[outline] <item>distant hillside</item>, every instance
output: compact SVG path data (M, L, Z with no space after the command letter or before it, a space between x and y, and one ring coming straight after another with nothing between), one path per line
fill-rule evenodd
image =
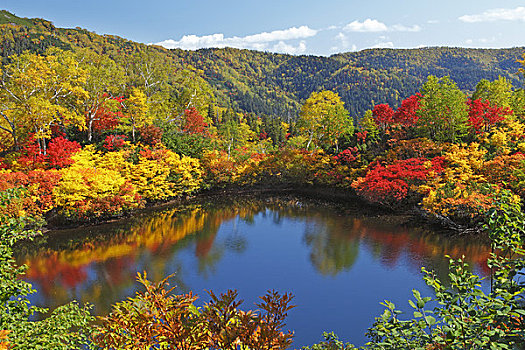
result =
M449 75L464 91L473 91L480 79L494 80L500 75L509 78L515 87L522 87L522 79L516 74L520 66L516 61L525 52L525 48L499 49L429 48L401 50L397 49L374 49L334 55L329 57L297 56L227 48L223 49L203 49L195 51L169 50L153 46L148 46L111 35L99 35L81 28L69 29L57 28L50 22L43 19L20 18L6 11L0 11L0 55L4 58L27 50L42 53L49 47L54 46L67 50L86 47L113 57L125 55L141 50L160 52L178 68L193 66L212 87L219 103L225 107L230 106L239 111L293 118L297 115L301 104L311 92L326 89L333 90L339 93L352 116L358 118L376 103L388 103L396 107L401 100L415 93L430 74L440 76Z
M465 91L473 91L477 83L482 79L494 80L501 76L509 78L515 87L521 87L522 83L517 73L520 66L516 61L525 52L525 48L500 49L427 48L406 50L378 49L341 54L328 57L302 56L292 56L226 48L228 49L205 49L194 51L177 50L173 52L204 72L206 79L221 93L227 93L239 108L244 110L272 114L285 115L288 111L295 114L300 103L306 99L312 91L327 89L338 92L351 114L358 117L377 103L388 103L397 107L401 100L417 92L428 75L449 76Z

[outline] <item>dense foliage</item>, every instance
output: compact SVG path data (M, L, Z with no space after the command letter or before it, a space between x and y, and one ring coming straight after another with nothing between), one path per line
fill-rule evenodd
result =
M16 217L6 217L0 213L0 349L63 349L80 348L89 343L91 331L90 324L93 319L87 306L82 307L74 302L62 306L52 311L50 315L38 321L32 320L35 315L48 313L48 310L33 306L27 297L34 292L30 284L18 278L25 272L25 266L16 266L13 255L13 246L17 241L33 237L37 232L27 229L36 224L31 218L20 211ZM19 197L21 190L17 189L13 189L6 191L0 192L0 208L3 209L8 206Z
M524 266L522 197L525 193L525 90L515 87L522 50L462 50L458 49L374 50L328 57L297 57L230 49L215 49L190 52L142 45L111 36L100 36L81 29L58 29L45 20L19 18L4 11L0 21L0 51L4 58L0 67L0 214L1 293L0 346L30 347L74 348L87 339L88 311L73 303L58 309L41 322L28 320L38 310L26 301L32 287L16 278L24 270L13 265L12 246L17 239L27 237L26 218L64 220L70 222L93 221L122 216L145 205L180 198L201 191L243 187L302 188L313 184L356 194L367 201L395 209L412 209L462 233L468 228L480 233L486 224L496 251L489 262L494 271L493 287L489 295L480 291L478 277L470 273L463 261L451 261L452 289L445 286L429 271L424 279L435 291L437 306L431 310L425 307L430 300L414 292L414 320L401 321L393 304L385 302L387 309L370 330L369 349L410 348L432 349L503 348L523 345L522 286L514 278ZM195 308L193 295L168 296L167 281L155 285L140 277L147 291L117 305L98 330L95 342L105 348L179 346L183 348L282 348L288 346L291 336L280 331L292 296L271 293L262 299L263 314L239 311L234 291L215 297L202 309ZM353 348L327 333L327 340L313 349Z
M352 189L369 201L395 207L418 206L436 220L458 229L479 226L499 191L506 188L518 196L523 193L523 164L520 157L525 148L523 133L525 126L525 96L523 90L514 88L510 79L480 80L471 96L461 90L451 78L430 76L416 93L401 101L397 109L383 102L366 111L355 126L342 99L335 91L312 92L303 105L297 121L286 122L250 113L238 113L233 107L221 108L208 85L190 65L171 76L178 63L159 52L139 49L123 57L97 53L88 48L65 52L53 46L41 54L27 52L9 57L3 66L0 89L0 134L2 148L0 189L28 186L23 209L35 215L50 216L57 214L70 220L93 220L121 215L149 203L168 200L206 189L261 185L300 186L312 184Z

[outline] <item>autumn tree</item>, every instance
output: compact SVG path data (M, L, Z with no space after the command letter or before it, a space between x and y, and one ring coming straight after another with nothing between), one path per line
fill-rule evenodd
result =
M340 137L346 134L352 134L354 129L352 120L344 107L344 104L337 93L330 91L322 91L320 92L313 92L302 107L298 123L300 132L308 137L308 140L306 148L309 149L311 144L327 147L334 146L338 149L338 141Z
M513 94L511 100L511 108L514 113L515 116L519 118L519 120L523 122L525 119L525 90L523 89L518 89L513 92Z
M179 116L183 115L184 111L188 109L194 108L200 112L208 124L216 121L216 114L213 107L216 103L216 99L211 86L202 76L203 72L195 69L190 66L185 69L177 71L173 78L174 82L173 89L170 94L171 111L173 115Z
M112 100L123 92L123 88L122 83L125 82L122 67L106 55L98 54L86 49L79 52L78 57L81 67L87 71L87 78L83 85L88 94L87 98L83 101L81 113L83 113L86 119L87 135L88 142L92 142L94 124L101 122L111 108L108 108L107 103L111 104Z
M109 96L101 96L101 99L104 99L103 103L100 105L92 119L91 128L91 133L100 132L109 132L114 130L120 125L121 121L124 117L123 111L125 99L123 96L119 96L112 98L106 98Z
M472 96L472 100L480 99L482 101L489 101L491 105L503 108L509 108L511 105L512 96L513 94L511 81L504 77L500 76L498 79L491 82L485 79L483 79L477 84L476 89Z
M491 127L504 120L508 116L512 114L512 111L507 107L500 107L496 105L492 105L488 99L483 101L479 98L475 100L469 100L467 103L469 107L469 114L468 125L474 132L478 133L491 132Z
M373 107L372 113L374 121L381 131L386 131L389 126L393 124L394 120L393 119L395 112L388 104L380 104Z
M208 125L204 120L203 116L199 112L199 111L192 107L184 111L184 119L182 128L183 132L191 134L203 134Z
M84 126L84 118L77 113L78 107L87 97L87 93L81 85L87 80L87 72L82 69L72 53L55 49L48 51L46 56L27 53L12 57L10 63L4 67L0 82L0 130L6 132L11 135L14 148L18 149L21 136L28 133L34 133L35 138L39 143L40 149L45 155L46 151L46 141L51 135L51 128L53 124Z
M128 99L123 101L124 107L124 111L125 115L123 119L127 128L131 129L133 142L135 142L136 129L151 123L151 118L147 115L148 109L147 98L144 92L137 88L132 88L130 95Z
M147 99L148 103L154 103L159 92L165 91L168 87L169 76L174 70L173 64L170 58L164 55L161 55L151 50L141 50L130 55L122 56L118 62L124 70L124 78L128 88L134 87L139 88L143 91Z
M248 124L243 120L238 118L238 116L230 109L228 109L223 116L222 122L219 126L217 132L223 141L228 152L228 156L230 156L232 149L245 146L247 143L256 139L256 134L250 128Z
M419 118L418 113L420 106L420 102L421 94L417 93L407 98L401 102L401 106L397 109L393 117L394 122L398 123L404 126L414 126L417 122Z
M419 118L416 126L420 135L439 142L457 142L466 134L467 130L468 111L467 110L467 99L465 95L449 77L438 78L434 76L429 76L427 80L421 88L421 97L419 101L419 105L418 114Z
M365 139L375 139L379 136L379 131L375 122L373 115L372 110L367 110L364 115L359 122L359 131L360 132L356 133L359 141L365 141Z

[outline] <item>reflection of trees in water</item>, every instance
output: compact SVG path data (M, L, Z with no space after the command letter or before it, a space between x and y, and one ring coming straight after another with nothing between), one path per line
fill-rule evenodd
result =
M351 269L358 256L359 248L359 241L350 235L346 235L340 231L341 227L333 221L327 221L321 222L310 222L307 224L303 240L310 249L310 260L312 264L321 274L334 276L338 273L342 271Z
M465 256L465 260L470 264L471 268L478 267L483 275L489 275L490 271L487 267L486 262L490 252L490 247L488 243L474 237L464 237L450 236L445 233L437 234L425 228L409 227L402 225L385 225L386 220L376 220L372 223L370 218L354 219L354 232L358 232L362 243L371 251L373 256L385 266L393 268L399 264L400 257L406 255L410 257L403 262L411 264L414 269L419 271L423 265L430 270L435 270L437 275L444 283L448 284L448 260L444 258L446 254L456 259Z
M196 237L195 250L195 255L198 259L198 270L200 275L206 278L215 272L215 267L222 258L224 254L224 249L215 243L215 239L217 234L218 228L210 229L209 227L205 227L202 233Z
M132 294L137 287L135 277L137 271L147 270L150 278L157 281L175 272L174 282L182 290L186 290L179 252L194 249L194 255L198 262L198 273L205 277L211 275L227 250L240 254L246 250L248 242L244 234L235 230L226 233L224 238L217 240L218 229L227 222L253 224L257 215L270 219L277 226L285 220L295 220L307 222L303 238L310 252L310 260L316 270L323 275L333 275L351 269L357 258L360 245L369 249L382 265L393 267L399 264L399 257L405 253L410 255L417 270L423 265L437 270L438 274L446 276L447 262L442 258L446 254L456 257L465 255L467 261L483 266L489 251L488 246L470 239L457 239L435 234L423 229L408 228L393 217L376 217L360 212L356 208L283 196L259 198L250 197L222 198L194 203L188 206L148 213L122 222L81 229L63 231L41 247L27 246L22 249L18 261L30 264L27 276L29 280L36 283L44 298L54 297L56 304L68 302L74 293L81 293L80 300L97 300L96 304L102 310L104 306Z
M335 211L331 208L316 208L310 212L307 207L294 213L289 213L296 217L301 216L306 220L307 226L304 236L304 240L310 250L310 259L314 267L322 274L333 275L351 268L357 257L360 245L370 251L373 257L384 266L393 268L402 263L412 264L413 268L419 271L422 265L430 269L435 269L444 282L448 280L448 263L444 256L449 255L454 258L459 258L464 255L466 260L474 267L478 267L487 276L490 272L485 265L490 252L490 247L486 242L470 237L453 237L445 233L439 234L425 228L410 227L404 224L406 218L393 216L375 217L352 213L345 215L344 208ZM407 261L400 262L400 258L405 255L409 255Z

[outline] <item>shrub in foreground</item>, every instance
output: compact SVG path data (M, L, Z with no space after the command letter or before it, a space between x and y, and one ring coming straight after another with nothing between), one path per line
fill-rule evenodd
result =
M268 291L258 306L263 312L245 311L238 309L242 302L237 300L237 292L230 290L218 296L209 291L211 300L202 307L196 307L194 303L198 297L191 293L176 295L169 294L173 291L166 279L157 284L152 284L145 275L138 274L138 281L144 285L146 291L137 293L136 296L115 304L111 313L102 319L102 325L97 327L93 340L96 345L103 349L165 349L255 349L286 349L292 344L293 332L284 333L282 330L287 313L293 306L289 304L293 298L290 293L281 295L274 291Z
M0 227L0 349L55 349L59 350L80 349L89 343L91 318L88 307L82 307L74 302L58 307L49 316L37 321L31 320L35 314L46 314L48 310L31 305L27 297L34 292L30 283L18 279L24 272L27 266L16 266L13 255L12 247L18 240L32 238L36 233L31 230L27 230L27 225L32 223L29 217L22 216L14 218L4 218ZM0 193L0 207L7 206L12 199L20 195L21 189L11 189Z

